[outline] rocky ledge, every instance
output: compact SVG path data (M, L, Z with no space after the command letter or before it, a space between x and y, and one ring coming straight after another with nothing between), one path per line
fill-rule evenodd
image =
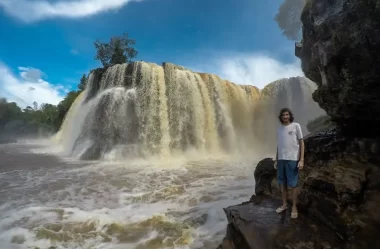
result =
M376 208L380 203L380 167L380 139L357 138L353 139L343 136L336 130L330 130L306 137L305 142L306 151L305 158L305 167L300 176L300 186L299 205L300 217L296 220L289 220L289 213L279 215L274 211L281 203L279 191L276 181L276 172L273 168L274 161L269 158L262 160L255 169L256 193L248 202L239 205L226 208L225 212L229 223L226 236L219 249L250 249L283 248L294 249L303 248L307 249L322 248L361 248L380 248L380 239L378 235L380 230L380 214Z
M303 248L307 249L322 248L343 248L341 243L335 239L335 236L326 228L320 225L315 221L307 216L302 216L295 220L290 220L290 211L279 215L275 211L277 207L281 205L281 200L272 198L262 197L253 197L251 201L240 205L229 207L225 209L229 224L227 228L227 233L219 249L261 249L284 248Z

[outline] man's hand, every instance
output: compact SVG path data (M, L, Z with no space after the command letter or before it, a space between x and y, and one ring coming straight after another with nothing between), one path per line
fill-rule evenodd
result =
M303 169L304 165L304 161L302 160L300 160L298 164L298 167L301 171Z
M277 160L275 160L274 163L274 169L277 169Z

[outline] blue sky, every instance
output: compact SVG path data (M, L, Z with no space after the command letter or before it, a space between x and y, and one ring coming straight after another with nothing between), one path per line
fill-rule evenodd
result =
M279 78L302 75L298 61L294 55L294 43L282 36L274 18L282 0L145 0L138 1L124 0L0 0L0 95L25 105L33 101L56 103L64 96L64 92L75 88L82 74L101 65L93 59L95 52L93 43L97 38L105 42L112 36L128 32L130 36L136 40L136 48L139 53L136 59L157 63L170 62L182 65L194 70L214 73L240 84L252 84L261 88L266 84Z

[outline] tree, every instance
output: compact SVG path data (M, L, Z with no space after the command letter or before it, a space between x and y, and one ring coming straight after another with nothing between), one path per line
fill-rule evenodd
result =
M128 34L126 32L121 36L116 36L111 38L109 43L103 43L98 40L94 43L97 53L95 59L100 61L105 68L118 64L129 63L137 56L137 52L134 47L135 43L135 40L129 38Z
M302 26L302 23L300 19L302 12L307 0L285 0L281 5L275 18L275 20L285 36L290 40L299 40Z
M88 78L87 79L86 74L83 74L82 78L80 80L80 84L78 85L78 89L81 91L85 90L87 84Z
M35 100L33 103L34 112L35 111L39 110L38 109L38 104Z
M16 103L12 102L11 103L6 100L5 98L1 98L0 101L0 131L3 126L4 126L11 120L20 118L22 114L21 110L17 105Z

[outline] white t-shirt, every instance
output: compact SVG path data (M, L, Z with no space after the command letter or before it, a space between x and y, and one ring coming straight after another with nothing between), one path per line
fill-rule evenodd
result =
M277 133L277 142L278 156L278 160L291 160L298 161L299 159L299 139L303 139L303 137L301 127L298 123L297 123L292 122L294 123L292 123L288 125L282 125L278 128Z

